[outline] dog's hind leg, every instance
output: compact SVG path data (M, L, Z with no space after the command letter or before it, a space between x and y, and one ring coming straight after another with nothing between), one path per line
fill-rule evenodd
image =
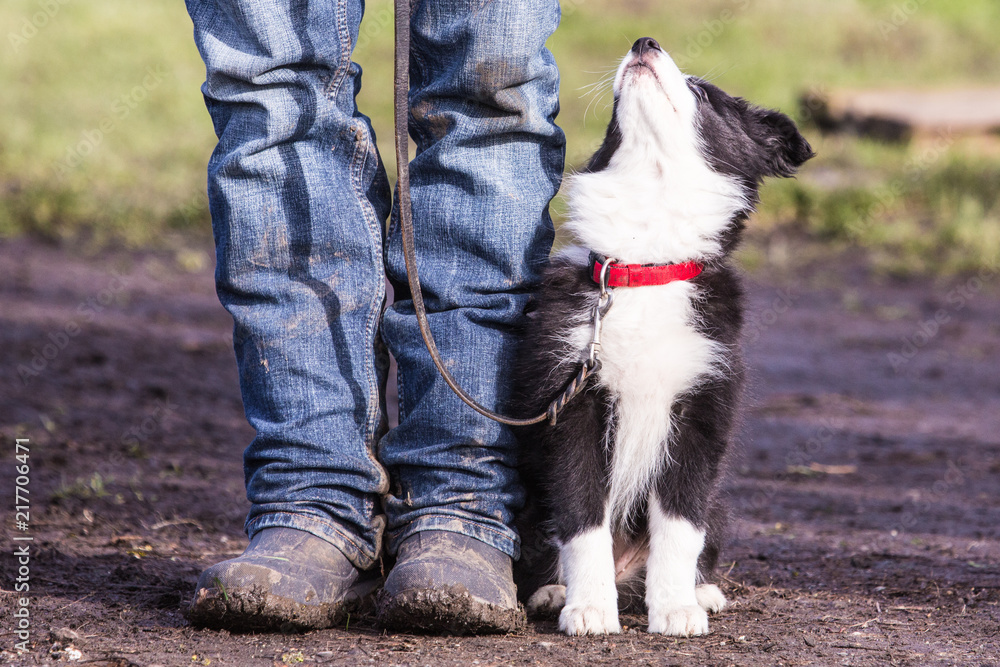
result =
M724 530L728 519L728 510L718 497L714 497L710 500L707 522L707 530L705 546L699 558L699 582L710 582L716 566L721 548ZM718 613L726 607L727 601L722 591L717 585L710 583L700 583L695 590L699 605L709 613Z
M547 584L537 588L527 601L526 606L529 616L544 617L558 617L566 602L566 590L565 579L562 572L562 567L557 554L556 561L556 569L557 583Z
M697 602L700 607L707 612L712 613L716 613L721 611L726 607L727 603L725 596L719 587L714 584L700 584L696 586L695 593Z
M527 603L527 611L530 616L554 616L560 613L565 604L566 598L566 586L561 584L552 584L541 587L532 594Z

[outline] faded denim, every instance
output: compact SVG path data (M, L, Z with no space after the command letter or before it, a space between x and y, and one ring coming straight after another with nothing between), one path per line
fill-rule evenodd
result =
M473 536L516 558L519 542L509 523L523 499L515 471L513 433L466 408L437 375L419 336L407 293L399 233L393 218L386 240L383 224L390 213L391 193L369 120L355 106L362 71L351 59L364 6L357 0L254 2L247 0L187 0L197 44L208 69L203 91L219 140L208 166L208 187L217 253L218 297L234 318L234 341L246 414L257 435L244 454L247 493L252 505L245 527L249 535L273 526L295 527L331 541L362 569L373 565L386 535L390 552L414 530L442 529ZM559 186L565 141L556 125L558 73L544 42L558 24L559 8L555 0L433 1L414 2L411 31L411 133L418 146L411 173L418 264L432 328L445 361L461 384L489 408L504 409L511 385L506 372L528 296L535 287L554 235L547 205ZM388 348L398 361L401 424L388 433L384 401ZM385 310L385 277L394 284L397 302Z

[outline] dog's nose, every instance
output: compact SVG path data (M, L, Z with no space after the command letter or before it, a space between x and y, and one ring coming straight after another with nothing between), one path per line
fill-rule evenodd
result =
M640 57L647 52L653 50L660 51L661 47L656 40L650 37L644 37L637 40L633 45L631 51Z

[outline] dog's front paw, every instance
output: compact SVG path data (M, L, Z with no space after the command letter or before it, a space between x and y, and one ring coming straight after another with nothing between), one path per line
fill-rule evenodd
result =
M709 634L708 614L702 607L693 605L678 607L667 610L650 610L648 632L652 633L686 637Z
M540 588L529 598L527 605L528 613L533 616L549 616L557 614L565 605L566 597L566 587L561 585L548 585Z
M616 634L622 632L619 623L617 606L605 609L594 606L572 606L563 608L559 620L559 629L569 636L582 635Z
M697 601L699 606L706 611L712 613L717 613L723 610L727 604L727 600L719 587L713 584L703 584L697 586L695 592Z

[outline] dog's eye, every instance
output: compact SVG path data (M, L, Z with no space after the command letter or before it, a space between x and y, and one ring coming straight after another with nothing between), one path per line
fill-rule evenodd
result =
M702 87L692 80L688 79L688 86L695 95L698 100L703 103L708 103L708 96L706 91Z

